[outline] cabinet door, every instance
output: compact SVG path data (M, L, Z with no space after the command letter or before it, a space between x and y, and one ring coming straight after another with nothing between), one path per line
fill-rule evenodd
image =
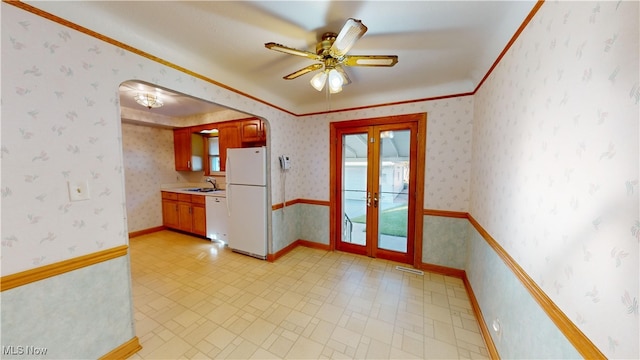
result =
M163 226L170 228L179 228L178 205L177 201L166 200L162 200L162 206Z
M191 142L190 161L189 166L190 164L191 171L202 171L204 168L204 159L205 149L204 140L203 136L199 134L195 134L191 133Z
M241 130L242 142L252 146L258 146L266 144L266 134L263 120L257 119L251 120L245 120L241 122Z
M228 148L238 148L242 147L242 143L240 135L240 129L237 122L227 124L219 126L219 143L220 163L221 171L225 171L226 164L226 156Z
M241 130L242 142L257 142L261 140L262 126L261 120L256 119L254 120L245 120L241 122Z
M206 214L205 205L193 204L192 205L193 228L192 229L193 233L203 236L206 236Z
M174 143L175 165L175 169L178 171L191 171L191 154L192 150L191 139L191 131L188 127L184 129L174 129Z
M263 120L260 120L260 143L261 141L262 145L266 145L266 137L267 139L266 133L266 129L265 124Z
M191 203L182 202L178 202L178 210L179 224L178 229L187 232L192 232L193 226L193 222L192 207Z

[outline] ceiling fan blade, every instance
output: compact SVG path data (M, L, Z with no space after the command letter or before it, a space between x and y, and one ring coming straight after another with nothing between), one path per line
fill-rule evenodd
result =
M283 78L287 80L291 80L308 73L323 68L324 64L316 63L301 69L297 71L283 77Z
M398 61L398 57L394 55L364 55L360 56L354 55L356 56L346 56L342 63L347 66L373 66L390 67L395 65Z
M332 57L340 59L352 48L356 41L364 35L368 28L359 20L349 18L337 36L329 51L329 52Z
M264 44L267 49L282 52L288 54L309 58L315 60L321 61L322 57L314 53L308 51L300 50L284 46L279 44L272 42Z

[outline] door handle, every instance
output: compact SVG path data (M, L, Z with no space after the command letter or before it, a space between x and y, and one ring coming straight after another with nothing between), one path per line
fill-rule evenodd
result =
M377 208L378 206L378 194L376 193L374 193L374 207Z
M230 201L231 197L231 191L232 187L231 186L227 186L226 189L226 200L225 202L227 210L228 217L232 216L231 215Z

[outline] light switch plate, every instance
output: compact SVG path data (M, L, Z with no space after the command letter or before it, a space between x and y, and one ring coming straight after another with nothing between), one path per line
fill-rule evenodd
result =
M87 179L80 181L69 181L68 184L70 201L79 201L86 200L90 199L89 187Z

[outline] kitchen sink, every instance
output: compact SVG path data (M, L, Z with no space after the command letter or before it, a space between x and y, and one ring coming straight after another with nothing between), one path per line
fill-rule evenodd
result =
M191 188L189 189L184 189L184 191L202 192L213 192L220 191L222 190L218 190L211 188Z

